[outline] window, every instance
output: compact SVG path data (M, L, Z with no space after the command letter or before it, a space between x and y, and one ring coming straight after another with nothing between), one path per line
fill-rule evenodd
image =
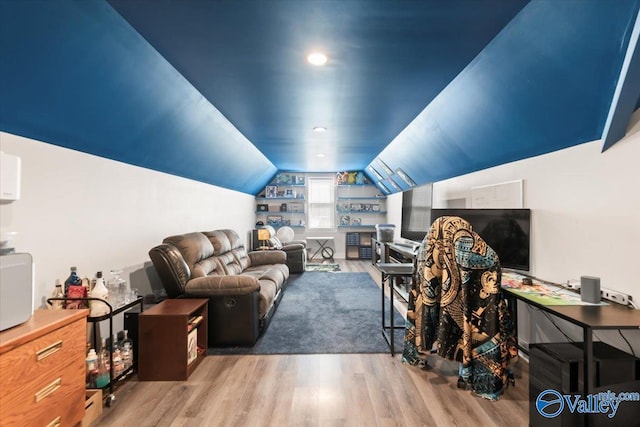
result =
M309 229L329 230L333 230L335 225L334 215L335 211L335 186L333 177L327 178L318 177L308 179L308 213Z

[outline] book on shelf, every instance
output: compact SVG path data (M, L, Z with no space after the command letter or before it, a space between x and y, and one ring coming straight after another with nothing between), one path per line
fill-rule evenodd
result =
M188 331L190 331L197 327L201 322L203 320L203 316L201 315L197 315L199 316L196 316L189 318L187 328Z
M197 328L188 333L187 340L187 364L189 364L196 360L198 355L197 336Z

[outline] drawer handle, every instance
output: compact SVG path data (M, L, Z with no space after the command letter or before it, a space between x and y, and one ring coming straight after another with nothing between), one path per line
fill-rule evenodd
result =
M62 349L62 340L60 340L56 342L39 351L36 353L36 357L38 362L48 357L53 354Z
M61 378L58 378L48 385L39 391L35 393L35 402L37 403L44 399L51 394L61 387Z
M46 427L57 427L61 425L61 416L58 416L48 424L47 425Z

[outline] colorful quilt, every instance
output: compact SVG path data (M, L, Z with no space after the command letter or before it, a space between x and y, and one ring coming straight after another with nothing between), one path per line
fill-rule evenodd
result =
M508 361L517 354L513 324L507 304L501 289L501 269L497 255L473 230L468 222L458 217L440 217L431 226L421 245L417 259L416 277L410 293L404 344L403 361L411 365L426 364L426 356L434 352L447 359L461 362L459 384L470 385L473 391L485 398L496 400L508 385L511 374L508 368Z

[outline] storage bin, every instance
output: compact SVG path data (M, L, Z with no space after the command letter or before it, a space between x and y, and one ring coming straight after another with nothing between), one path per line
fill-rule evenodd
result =
M86 389L85 411L85 415L82 421L82 427L88 427L97 419L101 416L103 408L102 395L102 389Z
M393 242L394 238L395 224L376 224L375 229L376 227L376 231L377 241L385 243L389 243Z

